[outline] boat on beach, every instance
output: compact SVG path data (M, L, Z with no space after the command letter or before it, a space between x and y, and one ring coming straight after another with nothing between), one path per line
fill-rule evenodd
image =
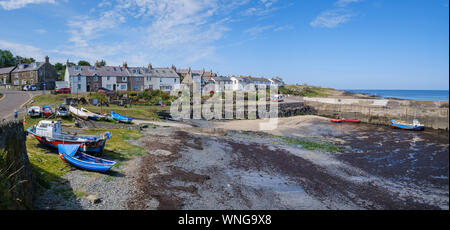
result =
M69 109L70 113L76 117L77 117L83 120L88 120L89 118L89 114L86 113L72 106L69 106Z
M330 121L333 123L361 123L361 120L357 119L347 119L344 118L340 119L331 119Z
M402 121L395 120L391 120L392 127L397 128L403 129L406 130L423 131L425 128L426 127L422 124L416 119L415 120L414 118L413 123L410 123Z
M57 144L59 154L61 159L65 161L78 168L91 171L100 172L106 172L110 170L117 162L106 160L88 155L83 153L79 151L80 145L72 144Z
M61 105L58 106L56 110L56 113L58 117L67 117L69 114L69 110L66 105L61 104Z
M84 108L81 108L80 111L87 115L88 115L88 119L97 120L105 120L106 118L106 116L100 114L94 113Z
M61 121L50 121L44 120L39 122L37 126L34 126L26 130L26 132L34 136L39 142L45 145L55 148L61 144L74 144L80 146L80 151L91 153L102 153L106 143L106 140L110 139L112 136L111 132L107 132L100 136L92 136L84 135L70 134L62 132Z
M131 123L133 119L129 117L124 116L114 112L115 111L111 111L111 114L112 118L120 122L127 123Z

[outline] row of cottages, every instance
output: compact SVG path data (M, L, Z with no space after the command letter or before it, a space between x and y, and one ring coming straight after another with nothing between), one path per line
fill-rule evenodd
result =
M180 84L180 78L174 70L170 68L153 68L151 64L146 68L144 67L128 67L127 63L124 63L123 66L99 66L98 62L93 66L71 66L67 65L65 77L65 81L69 83L72 93L96 92L100 88L104 88L115 91L141 91L149 89L151 90L155 89L169 92Z
M279 87L284 87L284 81L279 77L271 79L263 78L257 78L249 76L242 76L238 77L234 76L230 77L221 76L217 76L212 70L208 72L204 70L191 70L191 68L177 70L173 65L172 67L183 79L182 83L185 84L190 85L194 82L201 85L201 90L214 91L219 92L224 89L227 90L239 91L240 90L245 90L247 86L252 85L260 86L261 85L265 85L266 89L274 86Z
M0 84L7 88L21 88L26 85L35 85L39 89L44 89L51 90L55 88L55 84L57 77L57 72L54 68L49 61L48 55L45 59L45 62L36 62L29 64L25 63L21 63L16 66L12 67L2 68L0 70Z

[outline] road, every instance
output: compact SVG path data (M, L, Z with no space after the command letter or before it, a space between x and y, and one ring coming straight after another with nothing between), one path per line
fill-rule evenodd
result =
M28 101L33 97L42 92L33 92L11 91L0 91L0 93L4 95L4 96L0 101L0 118L1 120L5 119L7 120L13 118L13 114L16 109L18 110Z

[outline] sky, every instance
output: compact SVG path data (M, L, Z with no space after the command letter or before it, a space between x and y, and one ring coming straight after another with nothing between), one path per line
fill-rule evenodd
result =
M289 84L297 83L342 89L406 89L449 90L449 0L109 0L0 0L0 18L2 25L0 32L0 49L9 49L17 55L43 60L48 54L52 63L83 60L93 62L104 59L110 65L121 65L126 61L129 66L147 66L150 62L153 66L186 68L212 70L221 75L249 75L257 77L281 77Z

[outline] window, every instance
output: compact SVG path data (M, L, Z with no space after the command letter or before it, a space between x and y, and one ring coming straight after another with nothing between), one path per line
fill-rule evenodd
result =
M151 77L147 77L147 81L151 81Z
M153 90L153 85L149 85L148 88L148 89Z
M106 87L107 89L111 90L112 88L111 84L107 84Z
M19 80L14 80L14 85L19 85Z
M118 71L117 70L114 66L113 69L114 71Z
M81 76L78 76L78 81L81 81Z
M18 75L18 73L15 73L14 77L15 75L15 79L16 78L20 77Z
M174 83L178 82L177 81L176 77L174 80Z
M22 80L22 85L26 85L27 83L27 81L26 80Z
M126 86L127 85L123 84L121 86L120 84L120 88L123 90L126 90Z
M160 82L162 83L162 78L160 78Z
M122 81L127 81L127 77L122 77Z
M78 90L81 90L81 84L76 85L78 86Z
M94 81L98 81L98 76L96 75L94 75Z
M110 80L110 76L108 76L106 78L108 82Z
M136 84L134 87L135 92L136 91L138 90L138 86Z

